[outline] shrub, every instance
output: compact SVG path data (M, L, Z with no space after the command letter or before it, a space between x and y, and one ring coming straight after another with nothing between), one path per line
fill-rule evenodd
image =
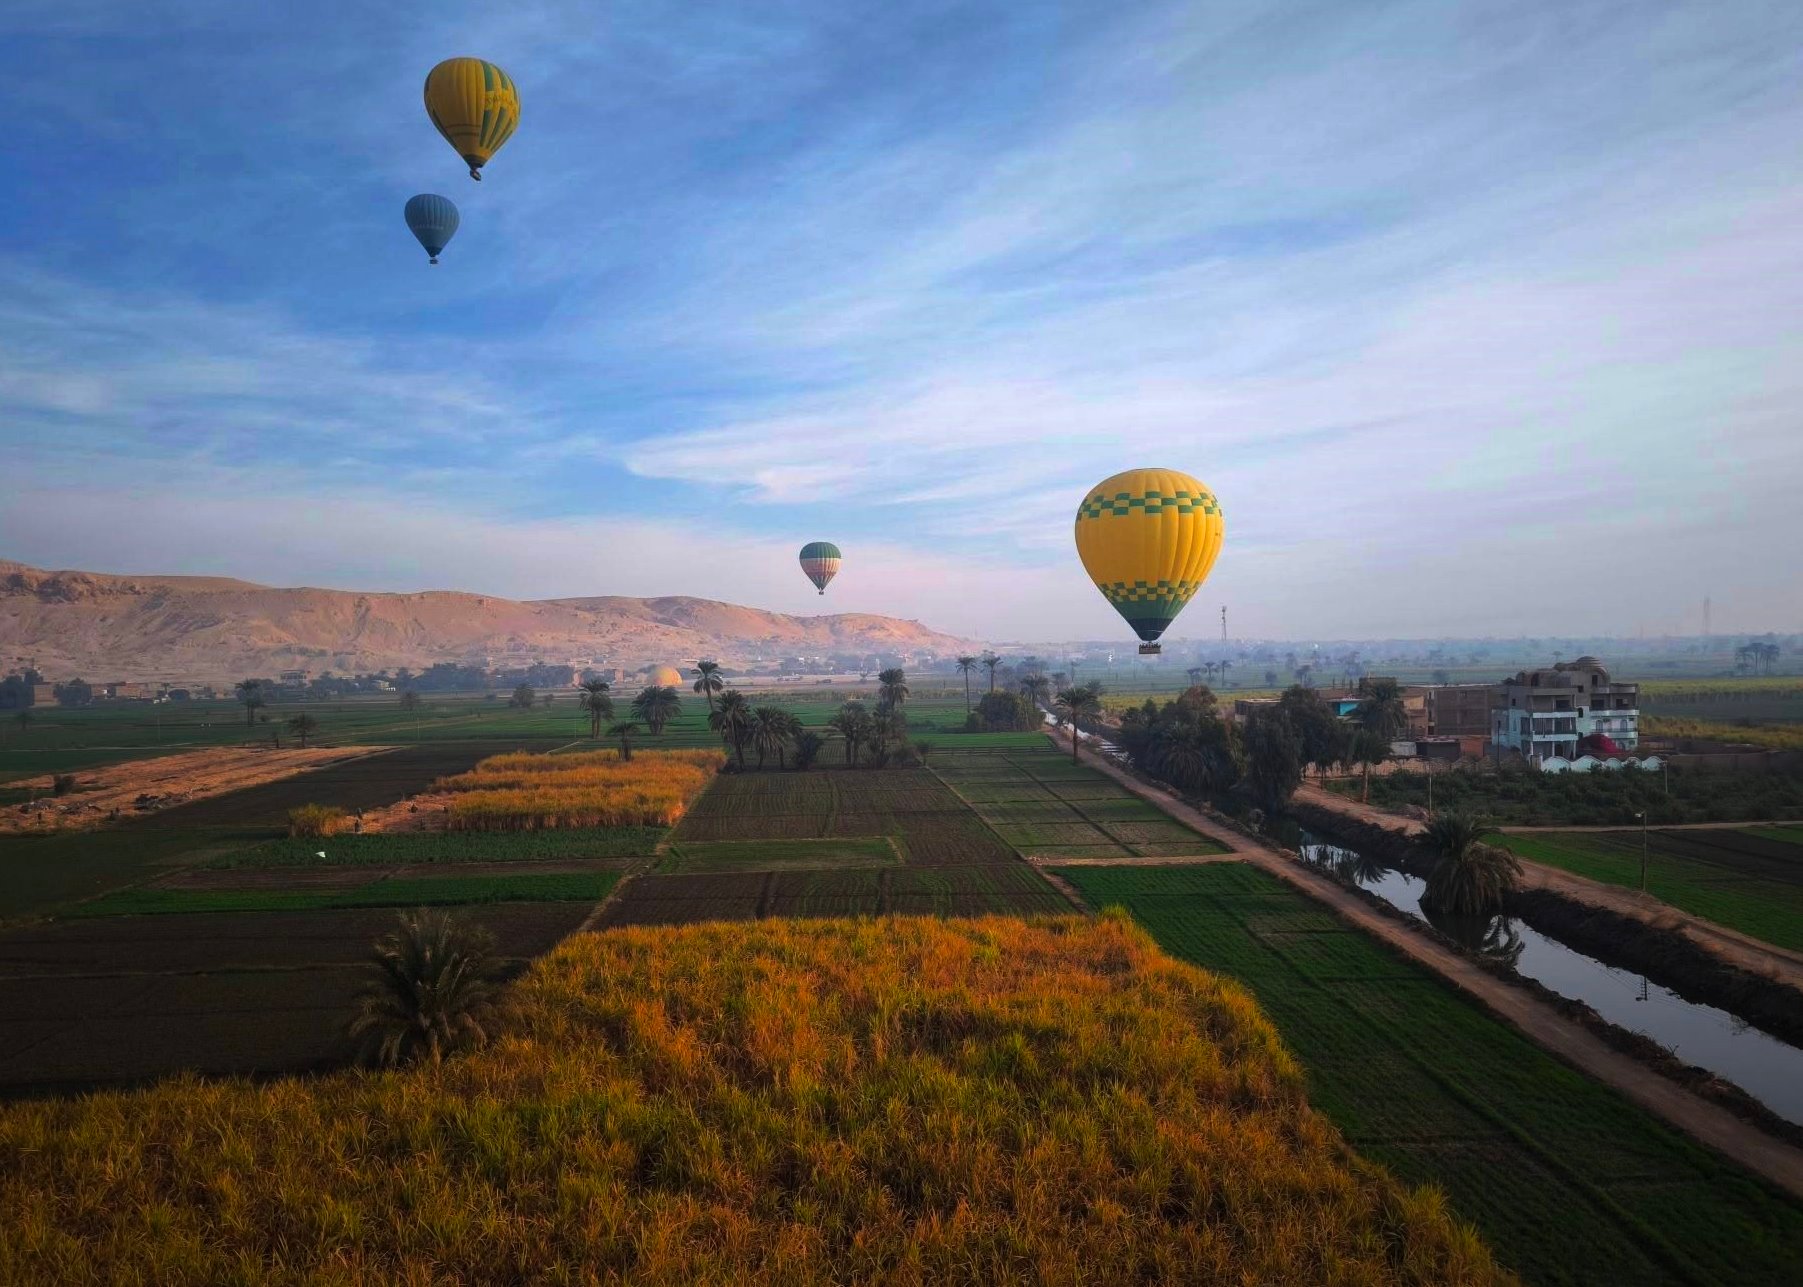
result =
M309 804L290 809L288 815L290 836L300 838L317 838L331 835L344 828L347 813L339 806L316 804Z
M64 796L73 792L76 786L77 780L75 775L71 773L54 774L52 781L52 795L59 797Z

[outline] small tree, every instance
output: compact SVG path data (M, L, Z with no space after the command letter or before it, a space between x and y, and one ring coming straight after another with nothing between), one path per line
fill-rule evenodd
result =
M1369 800L1370 773L1373 765L1381 763L1389 757L1390 745L1388 739L1376 733L1363 729L1357 729L1352 735L1348 745L1347 758L1349 762L1363 766L1363 776L1361 799L1366 804Z
M1245 782L1254 799L1269 812L1278 812L1284 809L1301 782L1302 772L1301 744L1287 714L1275 706L1256 709L1246 720L1243 737L1246 760Z
M532 707L536 699L535 690L529 685L522 683L514 688L509 699L509 707L528 710Z
M631 737L639 731L641 726L635 720L613 723L607 730L607 736L619 738L621 746L621 757L623 762L630 762L633 757Z
M376 942L371 959L377 975L364 992L347 1032L362 1059L388 1068L426 1058L435 1062L458 1048L486 1043L496 1012L494 1002L492 937L479 927L468 925L445 912L422 910L402 914L397 929Z
M824 745L824 737L811 731L801 731L794 739L793 767L798 770L807 770L813 765Z
M71 773L55 774L52 779L52 794L58 798L72 793L75 789L77 782L76 776Z
M305 749L308 737L317 732L320 723L315 717L303 712L287 721L287 727L296 737L301 748Z
M742 772L744 768L744 749L752 735L753 725L752 707L742 693L728 689L720 695L708 717L709 727L720 735L734 753L737 766Z
M1073 763L1078 762L1081 741L1080 730L1081 722L1086 719L1093 719L1101 713L1100 695L1092 685L1082 685L1060 691L1055 695L1054 708L1061 721L1069 724L1071 729Z
M653 735L660 735L668 721L681 713L681 702L675 687L652 685L641 690L633 700L632 709L635 716L646 724Z
M399 693L399 706L402 711L417 711L421 704L421 699L418 693L410 689Z
M919 762L924 765L927 761L934 744L930 740L919 739L912 743L914 753Z

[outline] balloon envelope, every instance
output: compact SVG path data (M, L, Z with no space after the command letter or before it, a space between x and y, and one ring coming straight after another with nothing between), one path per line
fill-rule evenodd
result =
M675 667L664 665L656 668L651 674L648 682L652 685L657 686L680 687L683 682L681 673Z
M1080 559L1097 587L1144 642L1143 651L1157 651L1156 641L1199 589L1221 550L1225 526L1217 498L1205 485L1189 475L1170 469L1143 468L1122 472L1091 488L1080 506L1075 521L1075 538Z
M833 543L816 541L805 544L800 553L800 560L803 571L823 595L827 585L834 577L839 569L841 558L840 550Z
M430 262L436 264L439 254L455 234L460 224L460 217L456 206L448 198L435 194L419 194L409 199L404 210L406 223L430 257Z
M476 58L460 57L439 62L428 74L424 88L424 103L433 124L469 166L471 178L480 179L480 170L511 136L519 123L520 107L517 89L509 76L496 65Z

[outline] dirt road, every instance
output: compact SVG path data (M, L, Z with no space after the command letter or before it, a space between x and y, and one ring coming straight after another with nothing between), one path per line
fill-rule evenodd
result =
M1688 1134L1803 1199L1803 1151L1777 1140L1616 1050L1523 990L1502 982L1459 954L1378 913L1345 888L1272 850L1219 826L1168 791L1144 786L1116 765L1091 758L1091 767L1112 777L1180 822L1218 837L1222 831L1237 837L1242 858L1332 908L1335 912L1453 984L1545 1048Z

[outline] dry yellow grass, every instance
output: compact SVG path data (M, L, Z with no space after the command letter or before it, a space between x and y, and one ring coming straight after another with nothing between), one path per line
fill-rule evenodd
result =
M565 827L624 826L674 826L724 762L724 753L712 750L642 751L626 762L614 750L565 755L510 753L484 759L470 772L439 780L433 789L455 793L449 807L449 827L460 830L520 830Z
M1304 1100L1298 1069L1242 989L1166 957L1128 922L1102 921L769 921L583 935L569 941L516 984L508 1027L495 1045L437 1066L261 1084L178 1081L154 1089L0 1107L0 1281L189 1284L229 1282L1044 1283L1170 1281L1260 1284L1490 1283L1508 1280L1432 1191L1409 1191L1357 1160Z
M1648 737L1680 739L1693 738L1754 745L1773 750L1803 750L1803 726L1779 724L1755 725L1670 717L1646 716L1641 720L1641 732Z

